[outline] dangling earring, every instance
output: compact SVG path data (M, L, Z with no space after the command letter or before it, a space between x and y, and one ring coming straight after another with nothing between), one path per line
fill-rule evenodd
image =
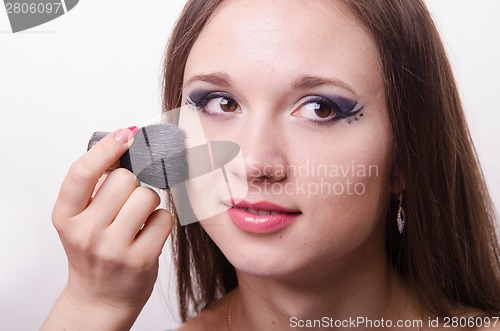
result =
M405 213L402 205L403 201L403 192L400 192L399 195L399 206L397 216L397 226L400 234L402 234L404 230L406 219Z

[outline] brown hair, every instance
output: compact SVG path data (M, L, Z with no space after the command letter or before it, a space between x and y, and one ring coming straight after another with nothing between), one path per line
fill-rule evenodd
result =
M400 237L395 224L396 199L391 199L391 211L387 216L387 252L396 270L416 296L422 308L437 316L453 316L459 308L470 307L491 316L500 314L500 248L495 226L495 214L466 123L452 71L436 28L423 1L377 0L364 1L344 0L344 4L371 36L378 50L385 87L386 101L395 142L394 171L401 173L405 183L404 204L407 220L405 232ZM199 312L225 293L237 286L236 274L232 266L198 223L182 226L177 221L173 233L173 250L177 271L180 312L183 322L189 317L191 309ZM217 10L222 0L189 0L186 5L173 31L165 56L164 68L163 105L165 111L179 107L181 102L184 68L190 51L200 32Z

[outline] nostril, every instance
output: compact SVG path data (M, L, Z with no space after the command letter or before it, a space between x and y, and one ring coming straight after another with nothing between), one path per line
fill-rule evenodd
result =
M286 172L281 171L274 167L270 168L262 169L262 171L258 171L247 173L247 178L249 181L256 182L262 181L263 182L278 182L284 180L287 176Z
M258 147L250 148L242 148L242 151L245 156L245 161L247 180L250 181L258 181L275 182L284 180L288 175L288 168L289 166L286 154L283 149L279 148L275 145L266 144L262 144Z

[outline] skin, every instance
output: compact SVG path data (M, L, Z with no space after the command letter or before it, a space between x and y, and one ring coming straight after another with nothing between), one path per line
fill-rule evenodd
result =
M331 1L271 1L257 0L248 5L240 1L225 1L205 27L192 48L185 68L183 96L186 105L199 90L229 93L230 98L212 100L198 109L206 140L227 140L240 144L245 159L246 173L233 169L228 174L230 184L247 179L249 190L245 200L252 202L267 201L301 213L294 223L274 233L258 234L243 231L232 223L226 212L201 221L203 227L236 269L239 285L231 294L231 321L233 330L289 330L291 315L301 319L319 319L325 315L341 319L362 316L375 320L418 320L426 317L417 307L416 302L391 267L385 252L385 221L390 195L405 189L401 178L390 179L393 145L377 51L369 36L341 6ZM273 194L268 188L272 185L290 188L318 184L318 177L283 172L288 168L298 169L312 159L316 165L334 165L345 168L353 163L366 169L375 165L379 172L370 176L328 176L321 178L331 185L349 182L361 184L366 190L361 194L312 194L294 188L281 194ZM339 96L363 103L362 116L340 120L329 126L321 126L311 123L314 114L302 107L304 98L318 95ZM227 296L182 326L180 330L226 330L228 300ZM219 187L210 189L208 184L203 199L213 198L213 203L220 207L227 203ZM293 85L305 77L318 77L336 82L298 88Z
M373 319L426 319L392 268L384 253L384 223L390 194L399 192L405 185L401 180L389 181L393 144L376 50L369 37L353 18L331 1L254 0L251 4L241 1L225 1L201 34L190 54L185 70L184 102L196 89L211 89L230 93L239 102L235 112L217 118L200 115L205 136L209 139L234 141L241 146L246 167L243 172L237 167L228 167L229 182L237 184L243 180L248 180L248 202L269 201L302 213L292 224L274 233L256 234L242 231L231 222L225 212L202 221L202 225L237 270L239 287L183 325L179 330L225 330L228 303L231 299L232 330L289 330L289 317L312 319L328 316L338 319L361 316ZM158 258L172 227L172 218L165 210L155 210L160 201L156 193L139 185L133 174L121 168L109 172L133 141L133 133L127 129L121 129L107 136L72 165L63 183L53 211L53 221L68 257L69 276L67 283L41 330L125 330L131 327L150 295L158 272ZM286 167L304 165L308 160L320 164L348 167L354 159L356 165L377 165L378 173L373 176L346 175L322 178L331 185L348 180L365 186L363 194L317 194L311 197L301 191L278 194L262 193L266 184L285 185L317 184L318 178L285 172ZM319 126L310 121L313 113L302 107L304 98L327 94L362 101L364 107L357 121L340 120L328 126ZM303 76L335 80L334 84L296 88L293 83ZM230 85L204 81L198 76L224 72ZM202 197L213 197L217 208L224 207L224 196L208 187ZM217 109L218 102L212 102L208 109Z
M53 220L68 258L68 283L55 304L41 329L46 330L122 330L130 328L151 294L158 270L158 259L165 241L172 228L172 218L166 210L154 210L161 203L158 195L148 188L140 187L138 181L132 173L123 169L116 169L107 176L105 174L133 142L133 132L128 129L122 129L108 135L72 165L62 184L59 195L53 210Z
M198 38L189 56L185 70L184 99L199 90L221 91L230 93L239 104L235 112L215 118L200 113L204 130L208 140L229 140L239 143L245 158L249 187L248 202L267 201L301 212L297 220L284 229L272 234L255 234L242 231L233 224L226 213L202 221L204 228L236 268L240 285L232 302L235 329L266 329L270 327L287 329L289 316L304 318L367 316L374 318L414 314L403 289L391 272L384 250L384 222L391 190L389 179L393 143L384 98L382 78L378 68L378 55L369 37L352 18L339 9L325 3L313 6L310 2L266 1L253 1L251 6L244 6L240 1L228 1L223 5ZM379 174L370 176L327 176L322 179L332 186L339 182L359 183L367 190L362 194L317 194L310 200L307 193L292 189L289 194L274 195L265 191L265 185L272 184L291 187L318 183L317 177L283 173L282 169L307 164L308 160L320 165L335 165L346 168L353 163L363 167L376 166ZM363 116L354 121L340 120L328 126L319 126L308 120L315 117L301 106L301 99L316 95L340 96L364 103ZM295 88L294 83L303 77L319 77L337 82L313 87ZM213 74L223 74L229 82L228 86L199 77ZM210 112L220 112L219 99L206 105ZM233 180L242 174L232 173ZM272 178L260 177L265 172Z

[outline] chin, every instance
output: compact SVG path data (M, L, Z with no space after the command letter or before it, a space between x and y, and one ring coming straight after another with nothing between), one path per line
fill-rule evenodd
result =
M298 273L305 268L303 265L291 263L282 263L283 259L267 258L265 259L261 258L255 258L239 255L234 258L227 256L236 269L239 276L243 275L261 278L276 279L286 279Z

